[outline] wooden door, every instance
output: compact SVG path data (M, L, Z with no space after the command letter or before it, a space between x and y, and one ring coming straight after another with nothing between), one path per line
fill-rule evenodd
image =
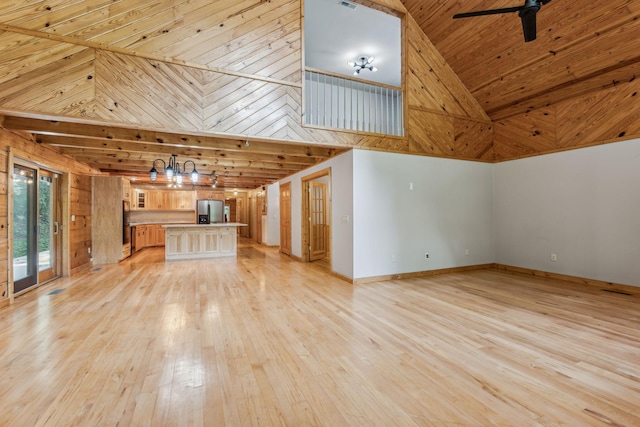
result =
M291 182L281 184L280 189L280 251L285 254L291 255L291 248L292 244L291 239Z
M310 261L322 259L327 256L327 244L326 231L327 227L326 214L326 184L312 181L310 184L309 211L310 215Z

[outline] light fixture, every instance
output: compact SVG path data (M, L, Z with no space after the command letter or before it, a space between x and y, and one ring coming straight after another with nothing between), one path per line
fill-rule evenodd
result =
M218 175L214 175L216 174L212 175L212 179L213 183L212 184L212 188L216 188L218 183Z
M195 163L191 160L184 161L183 168L182 171L180 165L177 161L177 155L172 154L167 163L161 159L157 159L153 161L151 170L149 171L150 175L150 181L154 183L157 179L158 170L156 168L156 162L161 161L163 164L163 172L169 182L170 186L174 185L181 186L183 182L183 173L186 173L186 168L187 164L191 163L193 168L190 174L192 183L197 183L199 176Z
M355 69L353 73L355 75L359 75L361 71L366 69L372 72L378 71L375 66L371 65L375 58L374 57L360 56L354 61L349 61L347 65L354 67Z

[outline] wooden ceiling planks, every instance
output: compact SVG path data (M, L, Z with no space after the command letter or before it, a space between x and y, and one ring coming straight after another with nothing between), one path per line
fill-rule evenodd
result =
M640 2L628 0L597 0L586 2L565 2L553 1L543 6L538 15L538 39L524 44L518 14L495 15L453 20L453 14L466 11L491 9L522 4L519 0L495 0L437 1L426 5L422 0L403 0L408 11L489 116L494 123L496 160L501 160L608 142L640 136L637 102L630 98L636 90L636 78L640 73Z

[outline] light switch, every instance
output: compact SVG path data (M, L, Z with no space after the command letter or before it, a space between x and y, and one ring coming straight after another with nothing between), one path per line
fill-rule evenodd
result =
M71 221L74 222L75 222L76 218L75 215L71 215Z
M349 215L343 215L342 218L342 222L345 223L349 223L350 217L349 219Z

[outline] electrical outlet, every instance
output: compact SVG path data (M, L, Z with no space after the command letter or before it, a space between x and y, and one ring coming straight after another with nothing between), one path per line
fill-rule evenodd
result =
M551 261L553 262L557 262L557 254L553 253L551 253Z
M429 253L425 253L425 259L429 259L430 255Z
M414 186L413 187L413 182L410 182L409 185L409 190L413 190Z
M88 253L91 254L91 249L92 248L88 247Z
M469 249L465 249L465 256L469 256L470 254L470 253Z
M391 261L392 263L396 263L397 261L397 255L393 254L392 256L391 254Z

